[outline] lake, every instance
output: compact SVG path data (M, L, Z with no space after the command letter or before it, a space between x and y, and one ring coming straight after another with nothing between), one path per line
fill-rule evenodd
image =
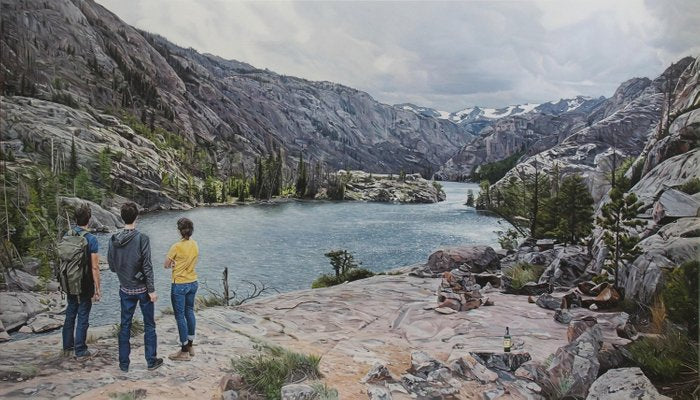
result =
M170 271L162 268L165 255L171 244L180 239L175 222L184 215L192 220L195 228L193 237L198 243L201 252L197 269L200 285L199 295L205 293L204 286L220 293L222 270L228 266L230 287L245 292L247 287L242 280L261 282L280 291L310 288L311 282L321 273L333 273L324 253L334 249L348 249L364 267L376 272L426 261L433 251L444 246L466 244L497 244L495 231L502 229L497 218L480 213L464 205L469 188L478 194L478 184L444 182L447 201L433 204L395 204L356 202L294 201L282 203L223 207L204 207L186 211L168 211L146 214L137 221L137 228L150 236L159 310L170 306ZM118 281L115 273L102 271L103 300L92 308L91 325L115 324L119 319ZM101 257L106 257L109 235L99 235Z

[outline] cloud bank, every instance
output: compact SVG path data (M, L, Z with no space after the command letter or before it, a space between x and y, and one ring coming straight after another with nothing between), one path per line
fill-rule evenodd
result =
M531 102L541 102L578 95L609 96L622 81L638 76L656 77L671 63L687 55L700 55L700 0L671 1L659 0L573 1L357 2L316 1L294 2L199 0L97 0L133 26L162 35L179 45L306 79L338 82L367 92L380 101L392 104L408 102L453 112L471 105L494 106Z

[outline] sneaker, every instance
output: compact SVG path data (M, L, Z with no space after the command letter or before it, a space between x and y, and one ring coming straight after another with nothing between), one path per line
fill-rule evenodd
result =
M79 361L83 361L91 359L98 354L98 350L88 350L83 354L79 355L75 355L75 359Z
M73 353L74 350L72 348L70 349L63 349L61 352L61 356L64 357L70 357Z
M147 370L151 371L155 370L162 366L163 364L164 363L162 358L156 358L156 359L152 365L148 366Z
M120 367L122 366L119 367L122 372L127 373L128 373L129 369L128 367Z
M191 358L192 357L195 355L194 347L194 344L190 343L187 347L188 348L188 352Z
M170 359L176 361L190 361L191 359L190 353L187 351L180 350L168 356Z

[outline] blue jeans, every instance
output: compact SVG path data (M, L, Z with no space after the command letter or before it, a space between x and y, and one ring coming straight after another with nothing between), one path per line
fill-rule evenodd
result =
M87 353L86 337L89 324L89 315L92 304L92 299L88 296L68 295L67 302L66 315L62 331L63 341L63 350L71 350L75 349L75 356L81 356ZM77 318L77 329L76 326L76 316Z
M189 340L194 340L195 336L196 320L195 321L194 306L195 298L198 287L198 281L179 284L174 282L171 287L171 301L179 333L179 340L182 345L187 344Z
M144 329L144 335L145 357L149 368L156 362L157 348L157 339L154 315L154 304L147 293L132 295L127 294L119 289L121 308L121 327L118 335L119 353L119 365L122 370L128 370L130 362L130 333L133 316L138 302L143 317Z

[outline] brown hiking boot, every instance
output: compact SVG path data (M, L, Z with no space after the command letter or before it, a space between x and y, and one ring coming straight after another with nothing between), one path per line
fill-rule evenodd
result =
M169 354L169 359L173 360L174 361L190 361L191 359L190 353L188 351L184 351L181 349L174 353L170 355Z
M193 357L195 354L194 348L194 344L190 342L187 346L188 352L191 357Z

